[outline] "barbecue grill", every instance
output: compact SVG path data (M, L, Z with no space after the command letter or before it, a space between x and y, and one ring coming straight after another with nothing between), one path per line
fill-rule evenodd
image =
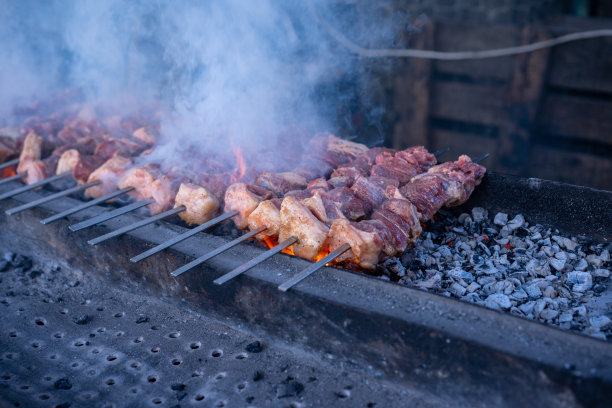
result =
M153 223L97 246L87 245L86 240L143 219L137 214L129 213L84 231L71 232L67 226L112 209L94 206L49 225L41 225L40 220L79 204L78 200L67 197L52 201L14 216L5 216L4 211L51 194L44 191L24 193L2 202L2 248L13 248L26 256L60 260L71 269L120 286L132 294L162 296L169 302L241 328L255 335L307 351L330 361L333 368L352 367L359 372L436 395L443 393L460 396L467 401L478 399L485 405L498 403L500 398L509 405L532 404L604 405L611 395L612 370L606 359L612 349L612 344L542 325L506 314L386 282L365 275L327 267L286 293L277 290L277 286L308 266L310 262L280 253L223 286L212 284L215 278L261 254L265 249L244 243L217 256L188 274L173 279L169 273L195 257L227 243L230 238L202 233L138 264L130 262L130 257L186 231L184 227L164 221ZM610 235L612 193L535 179L526 179L489 173L468 203L455 211L462 213L478 205L490 211L520 212L533 223L555 226L562 233L582 236L600 242L608 242ZM5 333L18 324L18 315L4 320ZM0 186L0 193L16 188L16 182ZM31 337L33 328L25 327L23 334ZM303 395L305 403L309 404L308 394ZM609 296L609 286L603 296Z

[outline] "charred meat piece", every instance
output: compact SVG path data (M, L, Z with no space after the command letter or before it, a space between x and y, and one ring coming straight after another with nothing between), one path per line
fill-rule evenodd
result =
M238 229L245 229L248 225L248 217L257 207L262 201L273 198L273 194L267 190L261 187L244 183L234 183L226 190L224 199L226 212L236 211L239 213L232 218Z
M204 187L190 183L182 183L179 188L174 200L175 202L174 206L178 207L182 205L186 207L185 211L179 214L180 218L188 224L195 224L200 225L212 219L219 211L221 204L217 198Z
M268 190L275 194L277 196L282 196L288 192L294 190L301 190L307 188L307 182L305 178L295 173L288 172L274 173L264 172L259 175L255 181L255 184Z
M102 184L87 189L84 194L88 198L97 198L110 193L117 189L118 183L128 169L133 165L133 161L129 158L118 155L114 155L91 173L87 181L92 182L98 180L102 181Z
M409 183L400 188L400 193L415 206L419 214L419 220L422 222L429 220L450 198L449 192L454 191L453 186L457 184L444 175L425 173L416 177Z
M446 206L456 206L465 203L473 191L476 185L479 185L486 172L484 167L471 161L468 156L462 154L457 161L444 163L440 165L431 168L428 173L437 174L444 174L459 184L462 192L459 196L454 196L453 199L446 202Z
M295 255L308 259L314 260L325 247L328 232L329 228L315 217L307 207L294 197L288 196L282 201L280 212L280 218L281 224L279 234L279 241L283 241L291 237L295 237L299 240L292 247Z
M269 237L275 239L278 237L281 223L280 219L281 199L273 199L262 201L257 207L248 217L248 226L251 231L261 227L265 227L265 230L255 236L256 239L261 240L265 239L265 237Z

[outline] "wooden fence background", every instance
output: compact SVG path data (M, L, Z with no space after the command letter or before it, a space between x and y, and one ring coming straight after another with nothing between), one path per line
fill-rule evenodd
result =
M555 180L602 189L612 190L612 38L602 38L571 43L529 54L493 59L455 62L399 59L384 91L393 119L387 144L400 148L416 144L424 144L432 149L451 148L454 154L463 152L475 156L488 152L492 155L485 165L494 171ZM404 46L449 51L487 49L524 44L577 31L612 27L612 20L564 18L560 21L543 25L512 26L467 24L429 21L421 33L406 39Z

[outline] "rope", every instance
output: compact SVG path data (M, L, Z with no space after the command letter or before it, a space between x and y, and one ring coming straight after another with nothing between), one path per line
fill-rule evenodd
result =
M308 2L311 11L321 26L338 42L354 53L362 57L367 58L395 57L400 58L421 58L437 60L462 60L494 58L533 52L539 50L570 42L594 38L607 37L612 37L612 29L603 29L586 31L568 34L555 38L529 44L504 48L476 51L465 51L449 52L428 50L412 49L371 49L362 47L350 40L336 29L324 18L317 12L310 2Z

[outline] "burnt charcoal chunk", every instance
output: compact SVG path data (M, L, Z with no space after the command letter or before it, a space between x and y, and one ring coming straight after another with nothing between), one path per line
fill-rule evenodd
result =
M56 408L69 408L71 407L71 403L67 402L66 402L59 404L54 407Z
M263 346L260 341L256 341L251 343L246 346L245 350L250 353L258 353L262 352L264 347Z
M9 264L10 263L5 260L0 260L0 272L4 272L7 271Z
M72 388L72 385L68 378L61 378L57 380L56 380L54 384L55 389L62 390L68 390Z
M183 391L185 388L185 384L181 383L174 383L171 385L171 389L175 391Z
M12 264L14 268L21 268L25 271L30 269L32 266L32 261L28 258L22 255L16 255L13 260Z
M72 320L75 324L82 325L84 325L88 323L92 320L91 316L87 315L88 314L84 314L82 315L73 317Z
M278 398L286 398L299 396L304 389L304 385L290 377L287 377L277 388L276 393Z
M139 316L135 323L139 324L149 322L149 317L147 316Z
M260 371L256 371L253 375L252 379L253 379L254 383L255 382L262 380L264 377L264 373Z
M43 272L39 270L32 270L28 275L31 279L35 279L43 274Z
M519 227L514 233L517 237L523 238L527 237L530 233L528 232L530 231L523 227Z
M246 398L245 401L250 404L255 400L255 397L254 396L250 396Z

